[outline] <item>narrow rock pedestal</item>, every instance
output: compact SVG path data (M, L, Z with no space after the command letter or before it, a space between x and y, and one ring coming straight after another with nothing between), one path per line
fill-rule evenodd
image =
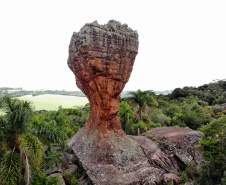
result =
M128 82L138 50L138 34L125 24L113 20L104 25L99 25L96 21L86 25L78 32L73 33L69 48L68 66L75 75L77 85L89 99L91 112L89 118L84 127L75 135L69 140L69 145L74 151L86 172L94 184L106 185L133 184L162 184L164 181L164 172L157 168L152 167L147 157L141 148L123 132L118 115L120 95L126 83Z

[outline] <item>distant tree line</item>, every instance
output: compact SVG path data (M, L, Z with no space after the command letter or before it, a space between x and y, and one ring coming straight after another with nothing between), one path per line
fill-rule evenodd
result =
M4 87L0 88L0 96L9 95L11 97L19 97L29 95L36 96L49 94L58 95L72 96L76 96L85 97L85 94L81 91L74 91L56 90L38 90L30 91L24 90L21 88L15 88ZM164 95L168 94L172 92L171 90L167 90L165 91L157 91L154 93L159 94L164 94ZM129 91L124 91L121 93L121 97L126 97L131 92Z
M24 90L21 88L0 88L0 96L9 95L11 97L19 97L27 95L37 96L42 95L48 94L59 95L72 96L76 96L85 97L84 93L83 93L80 91L73 91L57 90L40 90L30 91Z

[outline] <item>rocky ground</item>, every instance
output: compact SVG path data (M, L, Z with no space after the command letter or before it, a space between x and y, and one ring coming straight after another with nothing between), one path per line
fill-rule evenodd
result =
M125 172L125 169L118 169L112 164L108 164L104 161L94 161L94 165L86 171L86 175L80 177L78 182L83 185L94 184L143 184L167 184L171 182L178 185L180 182L180 178L176 175L180 172L183 171L186 164L194 162L200 163L202 160L201 156L195 148L199 143L202 133L187 128L171 127L161 127L150 130L142 136L128 136L143 152L146 159L142 162L141 161L137 162L136 169L134 167ZM47 172L52 176L55 175L59 176L64 183L63 173L75 174L77 170L82 168L87 165L87 161L76 161L75 157L76 155L72 153L64 152L63 156L63 162L58 169L54 168L51 172Z

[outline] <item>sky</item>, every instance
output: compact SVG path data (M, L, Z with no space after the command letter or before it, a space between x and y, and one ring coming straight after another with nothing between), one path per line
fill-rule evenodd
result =
M0 87L21 87L25 89L79 90L75 83L75 79L74 75L67 66L68 50L69 43L73 32L78 32L86 23L90 23L96 20L102 25L113 19L125 23L139 34L139 48L132 73L129 81L126 85L124 90L153 90L157 91L172 90L179 87L190 86L199 86L210 82L217 79L226 79L226 0L220 0L112 0L11 0L0 0Z

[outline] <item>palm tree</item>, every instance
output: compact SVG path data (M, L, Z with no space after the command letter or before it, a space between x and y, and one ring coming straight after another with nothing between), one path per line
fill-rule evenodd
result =
M128 98L133 105L138 107L138 121L142 121L142 111L146 111L144 110L151 112L150 106L152 105L156 105L157 106L158 104L156 100L155 100L153 96L149 95L152 93L149 91L141 91L140 89L134 92L130 92L129 95L130 95L129 98Z
M120 108L119 115L122 127L124 131L126 130L126 126L131 120L132 119L134 118L134 111L133 113L130 107L126 101L122 101L120 104Z
M30 133L29 130L31 126L31 121L33 114L33 108L30 102L17 99L13 99L8 96L3 96L5 97L0 98L0 109L6 114L0 117L0 126L2 131L0 143L0 148L4 148L5 152L0 162L0 184L9 185L14 185L22 183L24 181L26 185L30 184L31 174L31 170L37 170L40 168L44 151L42 143L40 142L38 138ZM21 174L23 178L21 178Z

